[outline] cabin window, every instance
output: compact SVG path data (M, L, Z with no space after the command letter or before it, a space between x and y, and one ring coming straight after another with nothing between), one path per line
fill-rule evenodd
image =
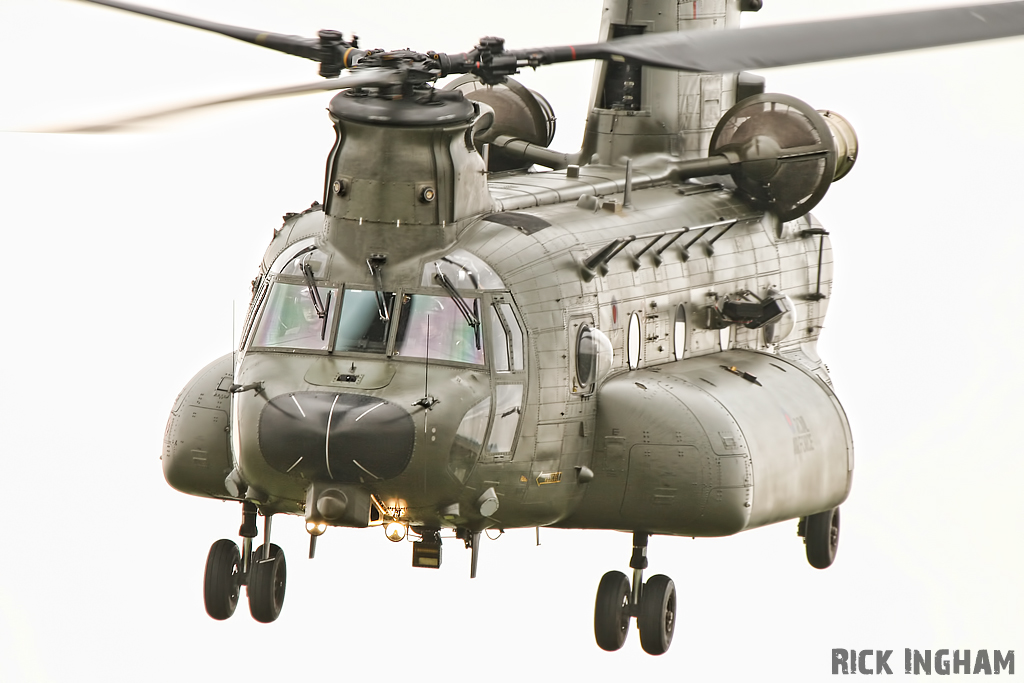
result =
M479 365L484 365L484 354L479 323L473 326L451 297L415 294L403 296L400 317L397 328L394 355L401 357L423 358L432 361L451 361ZM472 297L462 299L478 320L480 311L478 299Z
M641 358L642 340L642 334L640 318L638 312L633 312L630 316L628 325L626 350L627 361L629 369L635 369L639 366Z
M380 293L371 290L345 289L339 319L335 351L349 352L385 353L390 327L390 320L395 294L390 292Z
M679 304L676 310L674 323L673 338L674 354L676 360L681 360L685 357L687 339L686 318L686 309L685 304Z
M591 327L587 323L580 326L577 338L575 360L577 384L581 390L585 391L593 383L597 361L597 349Z
M267 303L252 343L253 347L285 347L315 350L328 350L329 335L336 308L328 303L334 298L334 289L317 287L321 300L327 303L326 322L319 314L310 294L310 289L308 285L277 282L272 285Z

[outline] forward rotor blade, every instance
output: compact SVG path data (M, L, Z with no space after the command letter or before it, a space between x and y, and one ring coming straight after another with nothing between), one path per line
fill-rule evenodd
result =
M347 88L396 85L401 84L401 76L396 70L384 68L366 68L349 72L338 78L297 85L251 92L212 100L184 105L96 124L48 129L38 132L55 133L92 133L115 132L125 129L137 124L190 111L238 102L263 100L300 95L314 92L338 90Z
M931 10L703 33L661 33L630 37L590 45L537 50L555 62L581 59L628 60L651 66L695 72L728 72L795 65L1024 35L1024 1Z
M321 60L322 53L319 40L262 31L213 22L127 3L111 0L78 0L78 1L110 7L220 34L267 48L317 61Z

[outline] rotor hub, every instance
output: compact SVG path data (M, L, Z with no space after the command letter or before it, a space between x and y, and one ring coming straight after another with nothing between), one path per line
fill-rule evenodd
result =
M440 90L427 86L405 89L405 85L388 88L363 88L344 91L332 98L329 107L330 113L338 119L373 125L421 127L462 124L470 122L476 115L476 108L461 92Z

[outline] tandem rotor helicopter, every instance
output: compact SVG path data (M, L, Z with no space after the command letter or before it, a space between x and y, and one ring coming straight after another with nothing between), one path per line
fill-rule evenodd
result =
M742 71L1024 34L1024 2L734 31L742 12L759 10L760 1L607 0L598 44L531 49L510 48L491 36L464 54L369 50L331 30L307 39L232 27L116 2L84 0L208 30L316 61L326 81L241 98L245 100L338 89L328 108L338 139L328 154L322 200L286 218L267 248L238 347L201 370L173 403L161 459L166 480L182 492L241 504L241 542L220 539L209 549L204 586L205 607L213 619L230 618L245 585L251 615L272 623L282 610L286 584L285 554L270 541L273 514L304 516L312 555L326 528L382 526L391 541L412 536L412 564L425 569L441 566L443 531L470 549L471 576L476 574L482 532L524 527L611 529L633 533L632 574L608 571L598 585L594 619L595 640L605 650L619 650L635 617L645 652L663 654L673 639L677 601L674 583L664 575L644 578L649 535L720 536L795 519L811 566L826 569L836 557L840 505L850 492L853 468L852 434L815 347L831 295L832 255L827 231L808 213L855 161L858 145L851 125L835 112L819 112L792 96L764 94L764 82ZM555 117L545 99L512 79L519 69L584 59L597 61L586 134L578 152L549 150ZM433 82L451 74L459 77L440 89Z

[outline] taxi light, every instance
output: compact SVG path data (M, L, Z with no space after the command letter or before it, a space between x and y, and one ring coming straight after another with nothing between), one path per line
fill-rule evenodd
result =
M399 542L405 539L408 531L408 527L405 523L397 521L391 521L385 525L385 533L388 539L393 542Z
M323 534L326 530L327 526L325 522L320 522L306 521L306 529L309 534L314 536L318 536Z

